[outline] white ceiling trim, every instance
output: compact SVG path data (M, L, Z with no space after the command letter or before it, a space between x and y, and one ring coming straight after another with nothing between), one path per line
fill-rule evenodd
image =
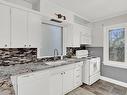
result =
M119 16L127 14L127 10L125 11L113 14L108 15L104 17L101 17L97 19L91 19L90 22L96 22L101 21L107 19L108 19Z

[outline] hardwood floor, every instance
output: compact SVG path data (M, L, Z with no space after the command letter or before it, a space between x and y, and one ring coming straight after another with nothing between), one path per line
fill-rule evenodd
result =
M100 80L98 81L92 85L90 86L83 84L85 85L83 85L79 88L78 88L75 90L67 94L68 95L127 95L127 88L116 85L102 80Z

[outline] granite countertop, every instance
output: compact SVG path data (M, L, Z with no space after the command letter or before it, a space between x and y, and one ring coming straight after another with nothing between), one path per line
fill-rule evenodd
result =
M80 59L75 58L71 59L67 59L63 60L67 62L66 63L61 65L53 66L45 64L45 62L28 63L26 64L20 64L8 66L0 66L0 95L15 95L13 86L11 80L11 76L14 76L20 74L24 74L33 72L42 70L56 67L64 65L66 65L74 63L81 61L85 61L87 59Z

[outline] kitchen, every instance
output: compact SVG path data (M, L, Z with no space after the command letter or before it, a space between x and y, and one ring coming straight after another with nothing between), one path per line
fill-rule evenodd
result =
M90 6L79 6L82 3L78 1L74 1L74 5L70 7L71 1L47 0L0 0L0 13L1 11L0 20L0 60L0 95L126 95L127 91L126 64L126 43L127 39L125 31L126 31L127 22L126 7L123 8L121 5L126 4L124 0L118 1L115 3L111 2L109 9L104 9L103 3L105 6L110 2L96 0L96 2L88 1L86 0L81 2L85 2ZM102 10L98 11L98 6L105 10L105 12ZM113 9L119 5L120 6L117 11ZM92 4L96 9L91 8ZM75 6L76 3L78 6Z

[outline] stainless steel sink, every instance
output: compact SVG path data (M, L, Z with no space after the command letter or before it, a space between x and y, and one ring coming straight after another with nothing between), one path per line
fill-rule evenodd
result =
M46 62L45 64L52 66L57 66L62 65L68 63L65 61L62 60L58 61Z

